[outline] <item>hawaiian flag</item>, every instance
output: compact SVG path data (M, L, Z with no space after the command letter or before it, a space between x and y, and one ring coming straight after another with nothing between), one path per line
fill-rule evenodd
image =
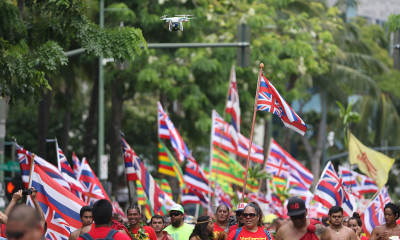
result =
M237 132L232 125L229 125L214 109L212 112L212 122L211 137L211 141L214 146L218 146L223 149L225 150L236 154L238 146L238 136Z
M74 151L72 155L72 160L73 166L72 168L75 175L75 176L79 176L78 175L80 171L81 163L79 159L76 155Z
M162 106L160 102L158 102L158 132L159 138L164 139L170 139L170 135L171 136L166 122L164 118L164 115L165 113Z
M126 173L127 181L134 181L139 180L144 189L151 206L154 212L158 213L161 208L161 204L159 198L162 193L162 191L148 171L142 162L134 151L129 145L124 138L121 137L122 147L124 158Z
M286 161L281 158L277 158L272 156L270 156L267 158L266 167L266 172L267 172L275 176L283 178L287 178L290 176L289 169L290 171L290 167L286 162Z
M301 183L308 189L310 188L312 182L314 177L312 173L303 165L299 162L287 152L273 139L272 140L270 148L270 153L268 157L267 162L271 162L282 161L289 166L289 172L292 177L296 179Z
M77 196L77 197L82 198L83 192L84 187L82 185L77 179L75 174L69 164L68 161L63 152L59 147L57 143L57 150L58 165L61 172L63 176L69 184L72 192Z
M82 161L81 166L81 170L77 178L84 187L85 203L91 205L93 205L97 200L102 199L107 199L109 202L110 200L108 196L100 182L90 166L85 158L83 158Z
M239 141L237 155L243 158L245 158L247 159L249 148L249 146L250 140L239 133L238 136ZM254 161L252 162L263 164L264 162L263 148L262 147L257 145L253 142L252 144L250 156L250 160Z
M199 198L196 193L192 190L186 189L188 190L183 191L182 195L181 202L182 205L193 204L201 204L201 202Z
M70 235L70 233L81 227L80 212L81 207L85 206L86 204L68 190L59 184L51 177L45 173L39 165L34 164L32 168L31 182L29 184L30 187L34 187L37 191L37 199L45 215L47 226L47 231L45 234L45 239L60 240L66 240ZM28 204L32 204L32 202L28 200Z
M197 163L194 158L190 157L187 162L184 175L184 179L186 183L186 186L198 191L201 192L208 194L213 192L209 185L209 183L202 168Z
M260 86L258 99L257 104L257 110L262 111L266 111L272 113L277 116L280 117L285 126L292 129L297 132L304 136L307 129L307 127L304 122L292 109L286 102L272 84L261 74Z
M168 115L164 112L160 103L158 101L159 111L159 115L161 110L162 110L161 114L162 116L163 117L159 116L159 121L163 120L166 124L169 131L170 136L169 139L171 140L171 144L174 149L175 150L177 155L180 162L182 162L187 158L190 156L190 152L183 140L181 136L170 119Z
M315 191L314 196L314 200L323 204L325 207L330 208L334 206L342 206L344 212L344 216L352 216L354 203L353 203L350 195L345 189L342 183L342 179L338 175L331 162L328 162L322 174Z
M372 179L367 176L351 170L343 167L339 165L339 172L342 176L343 184L350 188L352 192L356 195L361 195L367 193L375 193L379 191L378 187Z
M218 205L220 204L224 204L230 207L231 208L233 207L232 202L232 200L228 194L227 195L217 183L215 188L216 194L216 198L215 198Z
M42 170L52 178L59 184L69 190L71 190L69 183L66 181L59 169L52 164L43 159L38 156L31 153L17 144L16 143L16 147L19 161L20 164L22 181L24 185L25 188L28 188L30 171L32 160L32 156L34 156L34 163L39 166Z
M121 207L118 202L114 200L114 201L111 202L112 206L113 206L114 212L115 212L121 215L123 219L127 221L127 218L125 214L123 209Z
M231 114L232 118L232 119L231 123L237 132L240 132L241 117L239 99L238 89L236 80L235 65L233 64L231 69L230 78L230 84L228 92L228 99L226 105L226 113Z
M297 179L290 176L287 183L287 189L289 189L289 194L292 196L298 196L302 198L305 202L307 207L309 204L313 197L313 194L309 191L310 190L306 187L300 182Z
M378 226L383 224L385 222L384 213L384 206L391 201L390 197L387 191L386 187L383 187L379 193L377 195L370 203L361 216L361 219L363 223L363 228L364 232L366 232L371 233L374 228Z

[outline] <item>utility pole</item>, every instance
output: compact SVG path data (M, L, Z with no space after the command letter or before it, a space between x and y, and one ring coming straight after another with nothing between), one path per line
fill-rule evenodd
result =
M99 99L98 126L98 148L97 169L97 175L99 175L100 171L101 161L102 157L104 154L104 76L103 59L103 55L101 54L99 58L99 94ZM100 16L99 23L101 28L104 28L104 0L100 0Z

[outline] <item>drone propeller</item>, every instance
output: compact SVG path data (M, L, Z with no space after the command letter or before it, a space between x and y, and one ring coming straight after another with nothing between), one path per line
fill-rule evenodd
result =
M194 15L174 15L176 16L187 17L192 16Z

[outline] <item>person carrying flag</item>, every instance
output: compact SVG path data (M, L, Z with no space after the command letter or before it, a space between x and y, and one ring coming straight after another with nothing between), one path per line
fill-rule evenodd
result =
M276 235L276 240L331 240L331 235L327 227L318 221L311 219L306 219L307 212L304 200L296 196L292 196L289 200L287 207L287 214L291 219L287 221L281 226L279 228Z
M378 226L374 228L371 234L370 240L389 240L391 236L400 236L400 225L396 223L396 221L399 217L400 211L399 207L395 204L390 202L384 206L384 212L385 224Z

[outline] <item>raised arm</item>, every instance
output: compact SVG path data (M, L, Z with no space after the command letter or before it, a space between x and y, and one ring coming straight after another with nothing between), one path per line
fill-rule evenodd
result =
M43 211L37 199L37 190L33 187L29 188L32 189L32 193L31 198L37 212L39 213L41 220L42 227L44 228L45 224L45 216Z
M5 210L4 213L7 217L10 211L15 205L22 197L22 190L18 190L20 191L15 192L9 204Z

